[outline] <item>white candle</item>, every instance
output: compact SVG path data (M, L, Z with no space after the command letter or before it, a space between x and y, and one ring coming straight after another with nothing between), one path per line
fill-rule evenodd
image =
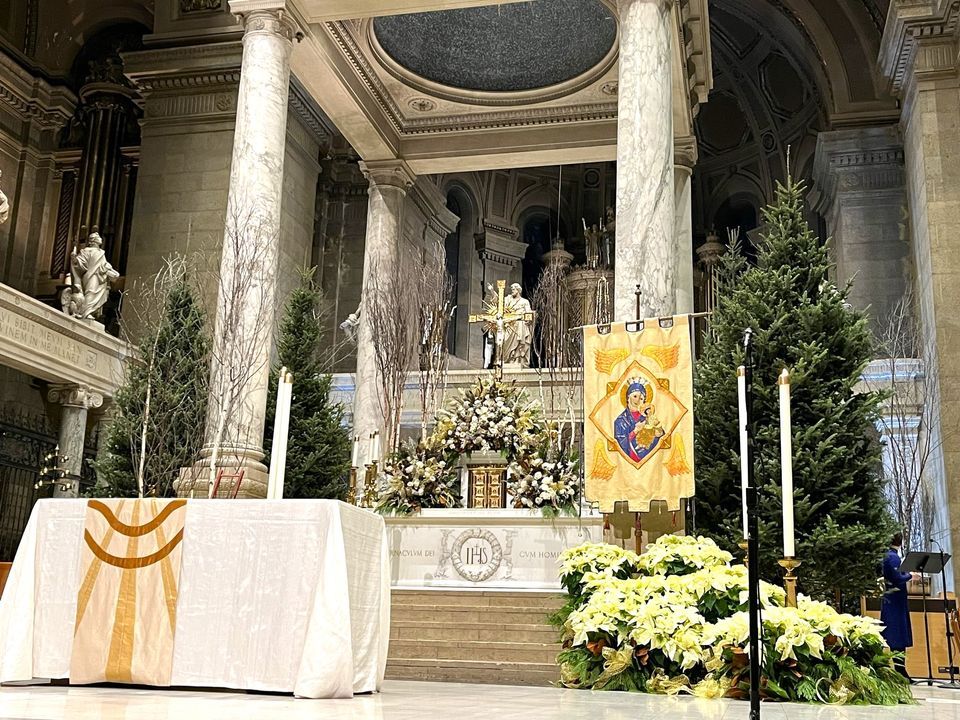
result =
M784 557L789 558L795 557L794 516L794 495L792 469L791 405L790 404L790 372L784 368L779 378L780 422L780 439L782 482L782 505L783 539Z
M739 366L737 372L739 430L741 469L742 528L743 539L748 540L747 495L748 476L747 455L747 430L746 407L746 387L745 366Z
M268 499L281 499L285 466L286 447L289 428L289 420L292 392L291 377L285 368L281 368L277 391L274 422L273 439L271 449L271 460L268 477L268 486L267 495Z
M356 468L358 466L360 447L359 436L355 435L353 439L352 467Z

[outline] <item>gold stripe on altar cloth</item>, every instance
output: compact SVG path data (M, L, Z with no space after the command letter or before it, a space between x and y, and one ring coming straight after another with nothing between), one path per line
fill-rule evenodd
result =
M665 501L669 510L679 510L681 499L694 496L693 419L692 363L689 316L681 315L663 322L655 318L639 323L614 323L609 326L584 327L584 398L585 498L598 504L603 513L613 512L616 503L626 501L631 511L648 511L653 500Z
M165 686L170 685L179 578L186 507L185 500L146 499L130 500L89 500L84 522L84 541L81 552L81 574L84 579L79 590L70 673L71 683L115 682Z

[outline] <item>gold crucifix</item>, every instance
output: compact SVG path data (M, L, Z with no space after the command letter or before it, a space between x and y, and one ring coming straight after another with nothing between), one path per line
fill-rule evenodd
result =
M484 301L485 312L478 314L470 314L469 323L483 323L485 331L494 332L496 353L495 368L497 381L502 380L503 372L503 349L505 328L508 323L520 321L533 321L533 314L526 312L521 313L508 310L505 306L505 294L506 280L498 280L496 298Z

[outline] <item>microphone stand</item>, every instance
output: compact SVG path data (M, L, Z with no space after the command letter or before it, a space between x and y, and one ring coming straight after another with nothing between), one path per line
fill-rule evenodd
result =
M949 689L960 689L960 683L956 682L954 667L953 653L952 644L954 635L952 631L950 615L947 606L947 599L945 565L945 554L941 545L937 540L931 537L929 542L936 543L940 555L943 608L948 658L948 669L950 680L947 682L940 682L938 686Z
M760 656L762 644L762 628L760 614L759 567L758 497L754 469L753 381L753 366L752 329L748 328L745 332L743 341L744 351L745 387L747 443L746 452L747 476L747 521L748 533L747 544L749 633L750 703L749 720L760 720L760 679L761 667Z

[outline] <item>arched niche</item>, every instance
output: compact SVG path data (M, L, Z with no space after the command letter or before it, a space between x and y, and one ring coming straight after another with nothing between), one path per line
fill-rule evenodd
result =
M453 295L456 306L448 330L448 342L451 355L470 361L476 360L481 354L479 331L473 334L477 336L476 342L471 343L471 333L468 320L471 313L477 311L482 300L481 278L479 278L479 262L477 258L474 239L479 217L478 206L473 192L465 182L454 179L446 182L443 186L447 209L459 217L458 225L444 240L446 270L453 283Z

